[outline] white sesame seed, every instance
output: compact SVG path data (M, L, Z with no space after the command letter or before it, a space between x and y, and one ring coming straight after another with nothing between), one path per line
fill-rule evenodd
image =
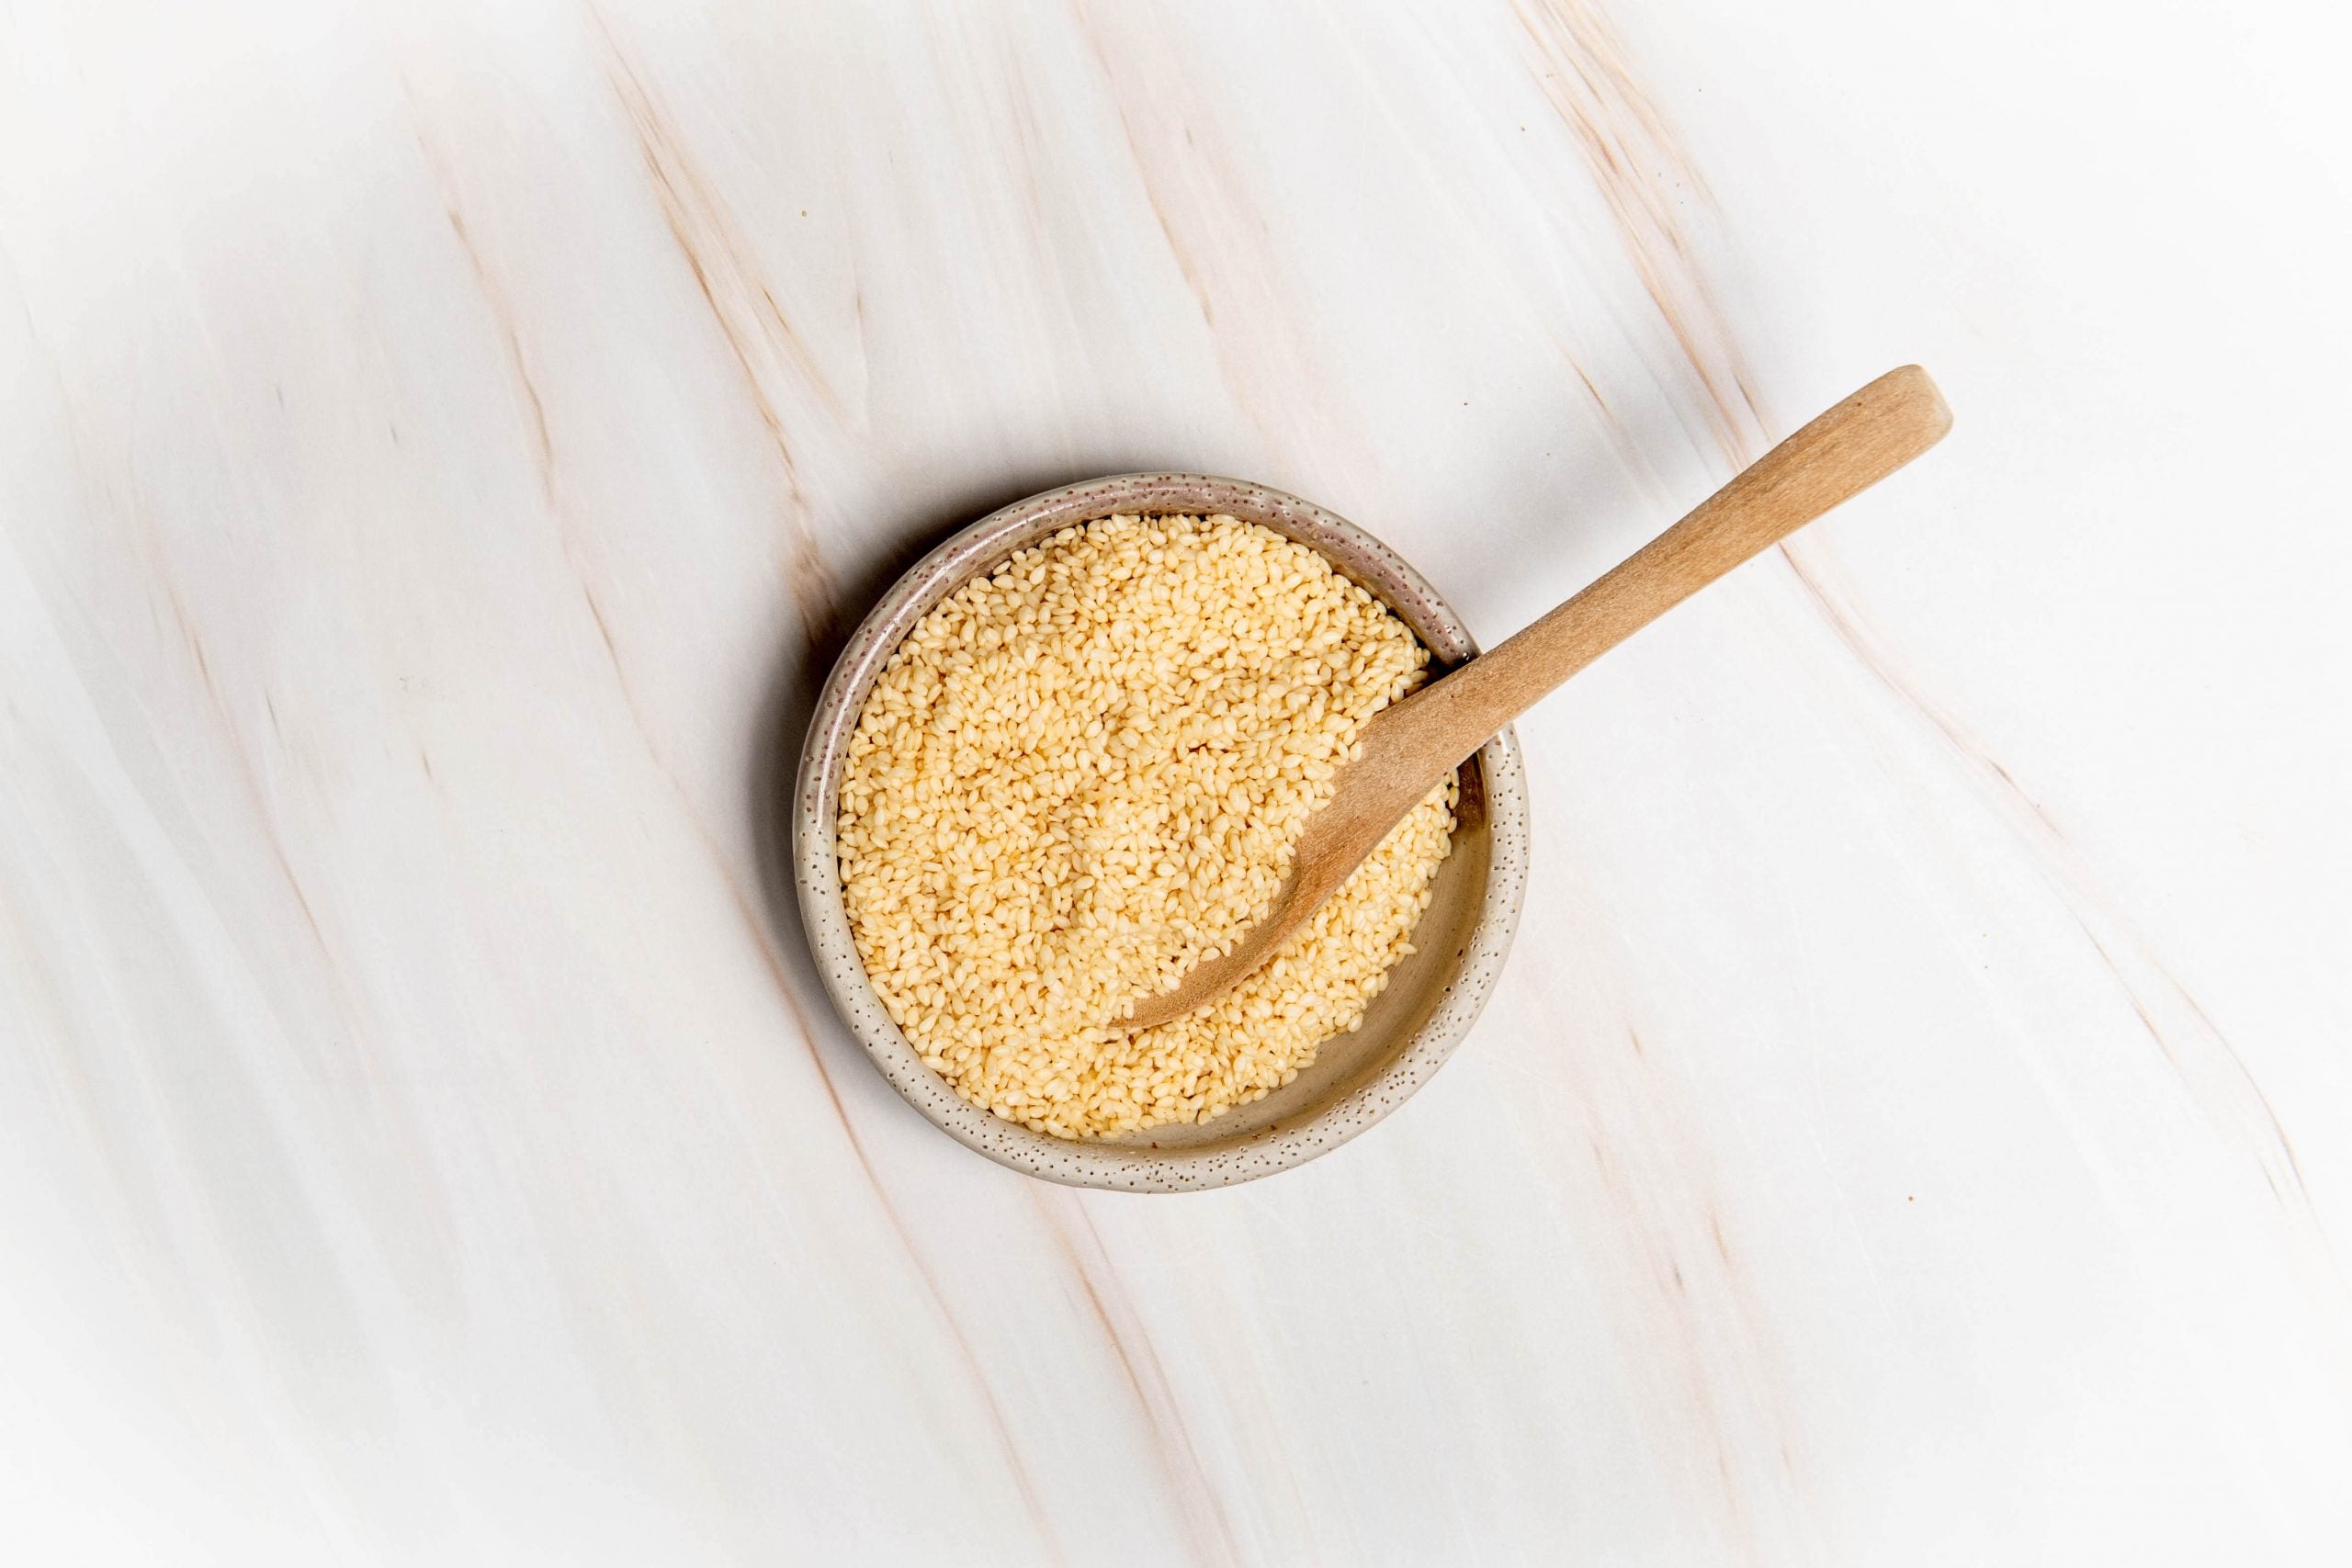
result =
M1216 1115L1295 1079L1325 1038L1354 1029L1400 957L1451 843L1454 784L1432 792L1268 965L1211 1006L1153 1029L1120 1032L1104 1022L1235 942L1278 892L1303 829L1370 716L1419 684L1428 657L1402 623L1313 551L1233 517L1118 517L1063 530L962 588L926 615L886 665L849 745L839 819L840 868L854 939L876 994L923 1061L975 1105L1057 1137L1087 1137Z

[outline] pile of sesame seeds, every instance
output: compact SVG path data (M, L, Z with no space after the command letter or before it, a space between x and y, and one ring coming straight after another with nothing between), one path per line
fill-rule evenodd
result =
M1293 849L1367 718L1421 682L1428 655L1400 621L1314 551L1261 526L1221 516L1116 516L1059 532L958 590L923 618L882 671L851 741L842 787L837 844L847 911L862 961L882 1005L928 1065L969 1101L1041 1132L1074 1139L1212 1117L1294 1079L1329 1036L1356 1027L1408 941L1451 841L1453 784L1433 791L1265 967L1208 1007L1150 1029L1113 1026L1122 1004L1167 987L1261 917L1286 874Z

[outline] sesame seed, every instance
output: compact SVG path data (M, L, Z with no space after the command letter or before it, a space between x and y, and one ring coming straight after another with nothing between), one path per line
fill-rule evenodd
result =
M1312 549L1229 516L1118 516L1065 529L959 589L922 618L882 671L852 739L841 793L837 851L854 939L878 998L925 1063L969 1102L1054 1137L1085 1138L1214 1117L1295 1079L1326 1039L1355 1029L1408 942L1452 841L1454 783L1432 792L1263 968L1206 1008L1148 1030L1123 1030L1108 1021L1233 943L1272 905L1310 814L1327 800L1366 719L1423 682L1429 656L1402 622Z

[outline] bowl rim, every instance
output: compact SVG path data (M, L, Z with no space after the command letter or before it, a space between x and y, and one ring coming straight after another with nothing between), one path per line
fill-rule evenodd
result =
M803 926L818 973L839 1015L886 1079L928 1121L987 1158L1034 1177L1077 1187L1159 1192L1222 1188L1290 1168L1341 1145L1384 1119L1427 1082L1465 1035L1490 996L1517 926L1526 882L1528 824L1524 769L1515 733L1508 728L1477 752L1488 814L1489 860L1477 918L1440 1001L1384 1069L1313 1113L1229 1144L1178 1149L1066 1140L1033 1131L966 1101L918 1055L874 994L851 935L836 857L838 785L851 736L882 670L923 615L982 570L1061 528L1114 514L1229 513L1264 524L1330 558L1325 541L1343 546L1355 558L1332 563L1405 619L1442 664L1456 664L1478 650L1458 616L1419 572L1382 541L1324 507L1256 482L1191 472L1115 474L1047 490L1004 506L952 535L899 576L856 627L834 662L810 716L797 773L790 847Z

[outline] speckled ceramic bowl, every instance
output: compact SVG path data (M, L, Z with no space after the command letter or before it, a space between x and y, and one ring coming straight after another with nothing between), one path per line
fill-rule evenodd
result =
M837 865L838 787L849 740L882 668L920 619L960 586L1058 529L1115 513L1225 513L1262 525L1318 551L1405 620L1444 667L1476 651L1460 620L1421 576L1377 539L1313 503L1245 481L1192 474L1148 473L1102 479L1041 493L1003 509L947 539L899 581L855 631L832 671L812 716L798 773L792 846L801 909L818 968L842 1017L885 1076L926 1118L973 1149L1015 1169L1068 1185L1146 1191L1193 1190L1238 1183L1295 1166L1340 1145L1381 1120L1427 1081L1469 1028L1490 994L1517 924L1527 870L1527 811L1521 755L1510 730L1489 741L1462 771L1457 834L1413 939L1418 951L1396 967L1358 1031L1324 1042L1315 1063L1289 1085L1198 1126L1166 1125L1101 1141L1071 1142L1035 1133L968 1104L922 1062L873 992L854 945Z

